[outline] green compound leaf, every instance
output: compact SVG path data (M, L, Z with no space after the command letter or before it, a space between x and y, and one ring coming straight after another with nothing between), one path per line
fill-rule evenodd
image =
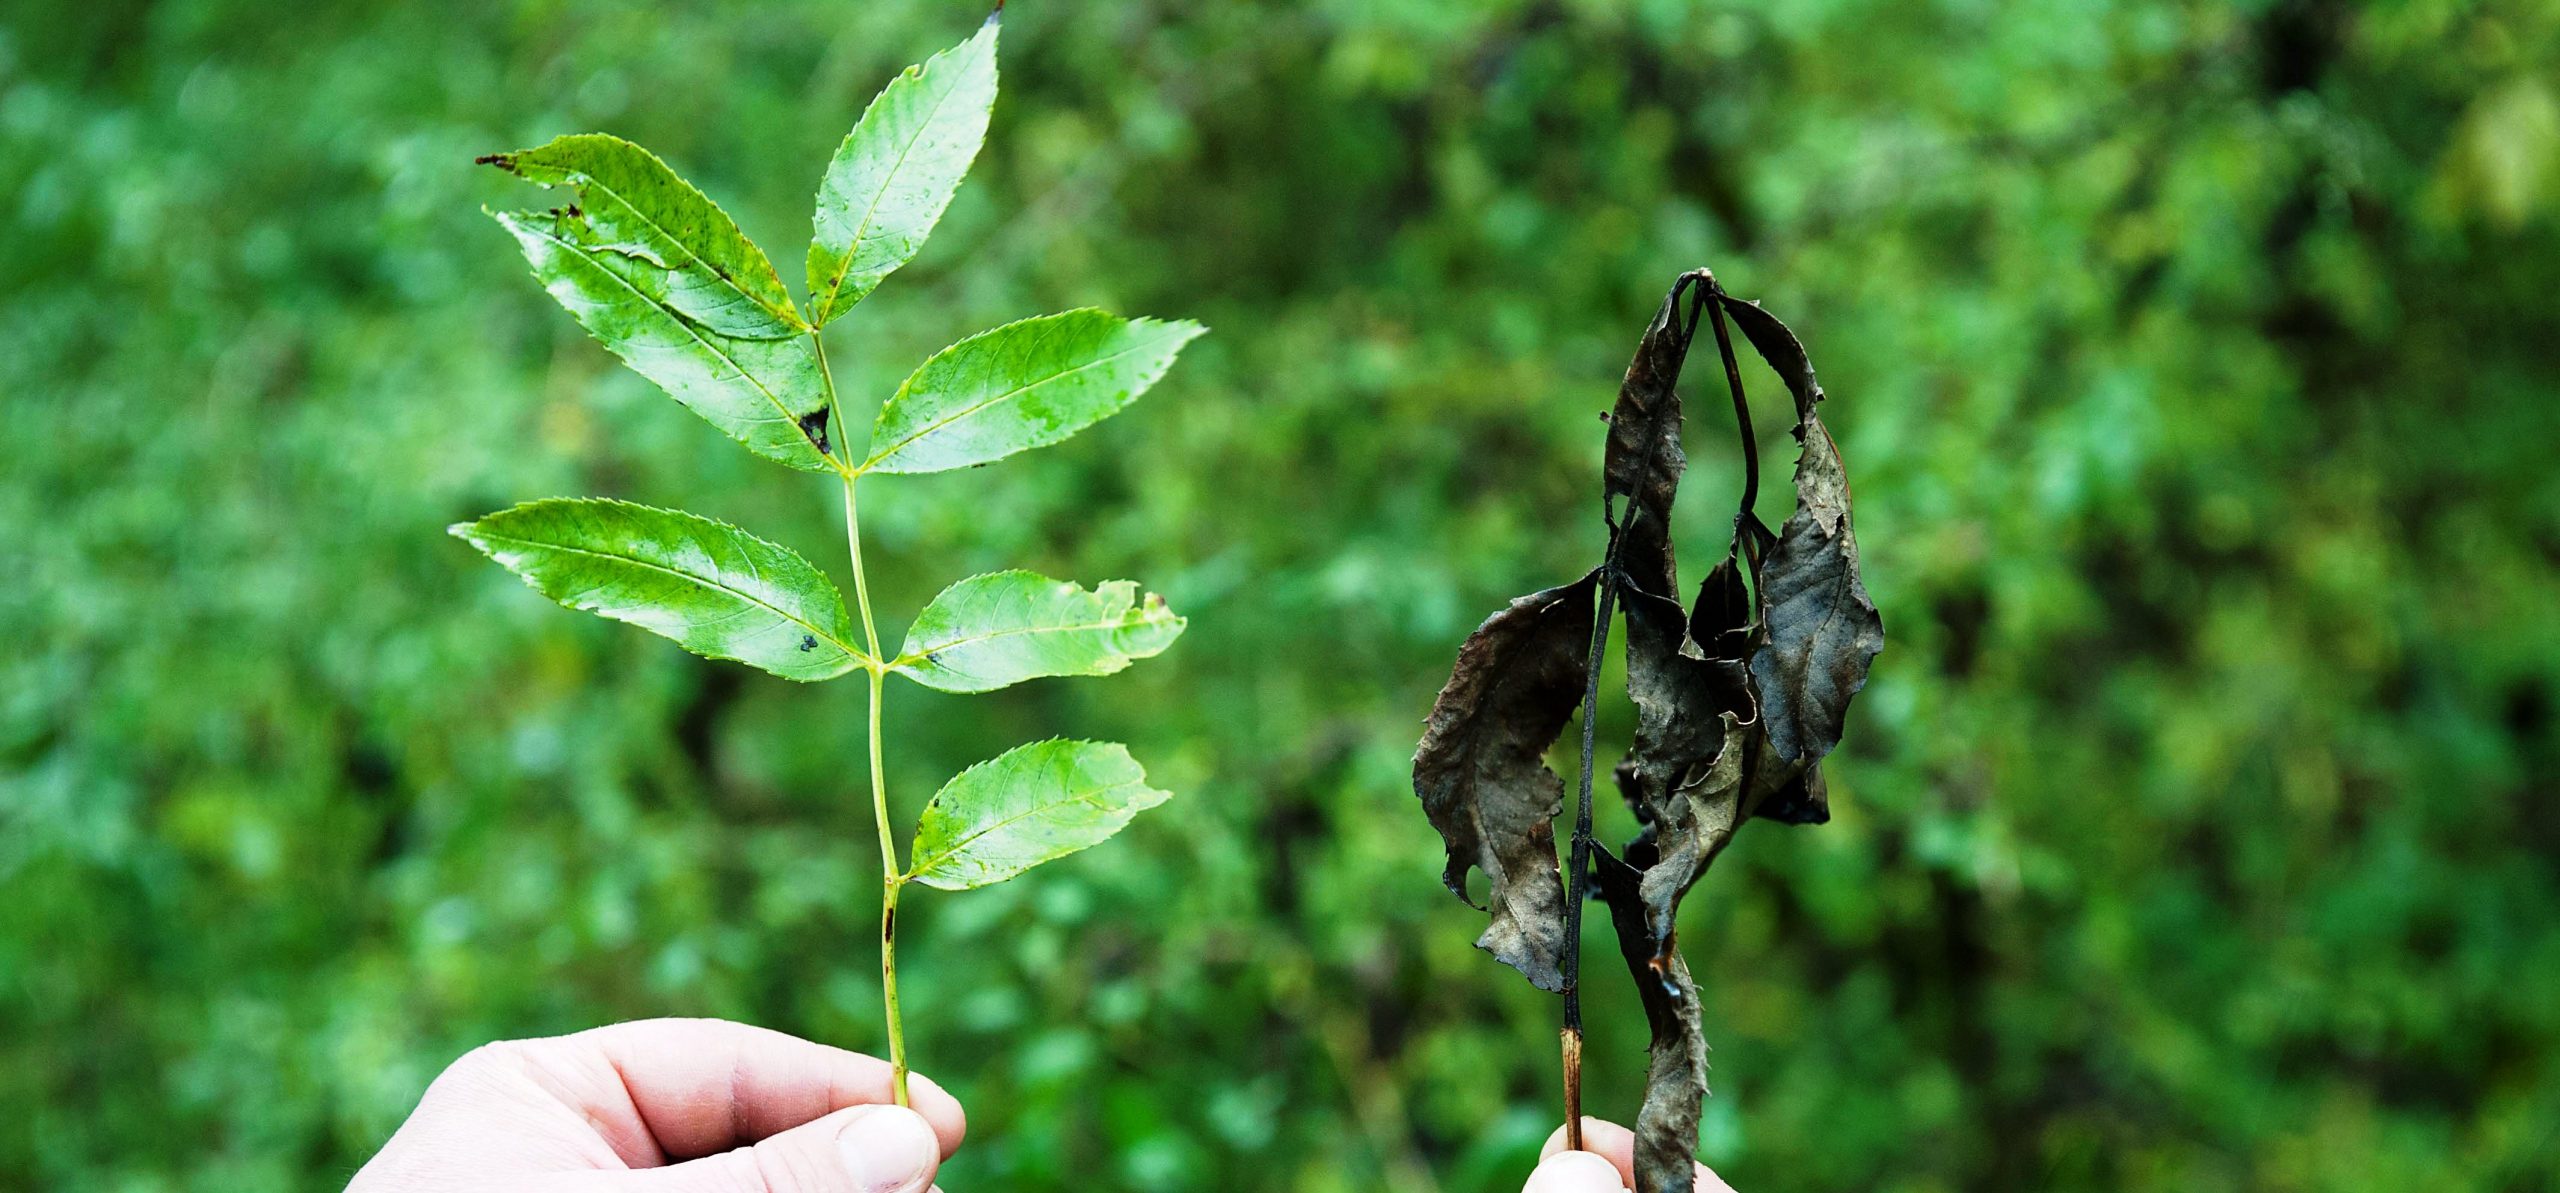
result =
M883 406L873 432L866 471L926 473L986 463L1031 448L1052 444L1123 408L1161 378L1183 346L1206 330L1190 321L1127 320L1092 308L1017 321L965 339L928 359Z
M1143 769L1120 744L1055 740L1025 745L960 773L936 794L923 813L913 847L909 879L945 890L969 889L1002 881L1040 864L1092 846L1117 833L1138 812L1165 802L1170 793L1145 786Z
M917 253L950 202L983 143L997 89L997 19L992 15L974 37L902 73L878 94L840 146L825 175L816 199L815 235L806 258L814 324L822 326L847 311Z
M587 215L571 207L546 213L491 213L518 241L539 280L590 334L641 375L756 453L796 468L819 472L838 468L827 455L829 406L811 338L747 339L723 335L686 316L665 293L651 291L650 279L664 274L639 259L593 243L596 234Z
M930 688L948 692L984 692L1038 677L1109 675L1125 668L1131 661L1160 654L1187 625L1152 592L1140 602L1133 581L1108 581L1094 590L1017 569L965 579L944 590L918 615L894 668Z
M615 273L683 317L726 337L781 340L809 330L768 258L716 204L645 148L609 135L585 134L560 137L538 148L494 155L479 160L541 185L571 187L579 243L592 252L612 254Z
M831 679L863 664L840 594L818 570L793 551L728 525L685 513L602 499L551 499L533 502L450 527L449 532L471 544L558 603L649 629L707 657L736 660L792 680Z

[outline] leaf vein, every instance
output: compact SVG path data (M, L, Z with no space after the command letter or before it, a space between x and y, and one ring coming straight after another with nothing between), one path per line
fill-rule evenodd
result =
M503 542L523 547L564 553L617 562L660 573L711 591L722 593L767 609L778 617L801 627L859 663L869 657L826 628L749 593L672 568L631 556L481 531L479 536L491 542ZM582 598L602 588L599 584L580 594Z

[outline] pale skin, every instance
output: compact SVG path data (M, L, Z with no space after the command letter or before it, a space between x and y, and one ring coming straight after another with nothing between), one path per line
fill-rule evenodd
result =
M921 1074L910 1078L911 1109L892 1104L890 1066L881 1060L734 1022L668 1019L628 1023L556 1038L496 1043L470 1052L436 1079L408 1120L347 1188L358 1193L926 1193L941 1161L960 1145L967 1124L958 1101Z
M937 1168L962 1142L967 1125L960 1103L926 1076L910 1076L911 1109L892 1104L890 1066L882 1060L723 1020L662 1019L621 1024L566 1036L486 1045L459 1059L432 1083L413 1114L347 1188L350 1193L933 1193ZM1584 1119L1585 1152L1565 1152L1561 1126L1549 1142L1523 1193L1617 1193L1632 1186L1632 1135L1614 1123ZM1732 1193L1702 1164L1695 1175L1698 1193Z

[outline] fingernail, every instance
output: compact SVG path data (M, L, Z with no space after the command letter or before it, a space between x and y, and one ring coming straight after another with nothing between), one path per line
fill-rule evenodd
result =
M868 1107L850 1116L836 1137L842 1160L854 1188L869 1193L912 1193L925 1188L939 1153L939 1144L927 1121L909 1109L893 1106Z

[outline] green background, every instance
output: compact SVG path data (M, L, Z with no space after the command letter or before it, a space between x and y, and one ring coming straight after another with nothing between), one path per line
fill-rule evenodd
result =
M1203 320L1214 330L1134 409L1067 444L988 468L865 487L885 634L949 578L1002 566L1146 582L1194 620L1176 649L1110 680L1052 680L970 700L893 687L891 788L902 824L950 771L1052 732L1126 740L1177 798L1104 847L1005 887L911 899L902 960L916 1056L971 1106L973 1137L943 1183L965 1189L1514 1189L1555 1117L1554 1003L1469 946L1482 919L1443 894L1406 761L1459 639L1508 596L1575 576L1597 556L1598 413L1673 274L1701 263L1794 323L1823 371L1888 644L1831 768L1834 824L1753 828L1690 898L1683 933L1717 1051L1702 1150L1742 1190L2550 1190L2560 1162L2560 107L2560 11L2545 3L1659 3L1623 1L1020 4L989 147L933 244L830 335L857 411L936 347L994 322L1081 304ZM978 23L968 5L13 2L0 27L0 1187L120 1191L338 1188L445 1062L477 1042L665 1013L729 1016L875 1050L874 857L860 775L860 685L792 686L548 604L444 534L444 524L537 496L593 493L690 508L836 560L834 490L742 453L585 340L478 209L541 201L471 157L592 128L640 140L720 200L794 274L824 160L881 82ZM1700 575L1739 479L1711 372L1693 375L1686 575ZM1592 1109L1632 1115L1643 1047L1632 991L1601 970ZM1790 459L1781 391L1752 364L1766 449Z

